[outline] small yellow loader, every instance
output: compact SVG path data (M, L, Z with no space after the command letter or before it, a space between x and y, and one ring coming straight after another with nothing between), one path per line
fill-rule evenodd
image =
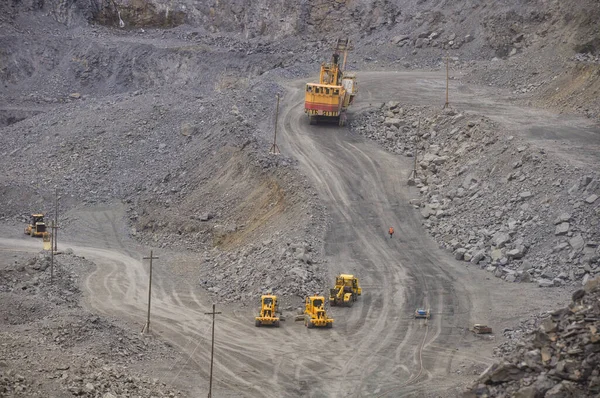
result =
M260 308L259 316L255 317L255 326L258 327L265 325L271 325L275 327L279 327L280 323L280 319L277 315L277 296L273 295L262 295L261 298L261 310Z
M322 296L311 296L306 298L305 305L304 318L305 326L309 328L318 327L322 327L331 328L333 325L333 319L328 317L324 308L325 302L325 298Z
M332 306L352 306L353 304L362 293L362 289L360 288L358 278L348 274L341 274L336 277L334 288L330 289L330 294L329 301Z
M44 221L44 214L31 214L31 221L29 225L25 228L24 233L33 237L43 237L45 233L47 233L46 229L46 225Z

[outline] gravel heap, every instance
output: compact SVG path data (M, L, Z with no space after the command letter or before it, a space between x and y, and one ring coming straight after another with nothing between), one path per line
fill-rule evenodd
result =
M513 352L505 356L502 361L493 365L485 371L468 391L464 397L543 397L547 398L570 397L597 397L600 393L600 277L587 282L583 288L576 291L572 297L573 301L569 306L553 312L542 321Z
M158 380L145 376L153 372L139 372L131 368L140 368L145 364L150 370L154 361L176 362L176 354L162 342L142 336L126 327L121 327L116 321L89 313L80 306L81 293L77 286L77 279L92 270L94 265L88 261L69 252L55 256L54 283L50 285L50 259L43 252L36 256L20 255L6 256L0 263L0 300L3 304L0 312L0 396L23 397L74 396L109 398L122 396L143 397L174 397L183 395Z
M443 110L402 105L397 102L389 102L378 109L367 112L352 122L351 128L380 143L389 151L412 158L417 148L417 178L409 181L419 189L422 199L412 201L423 217L423 224L432 236L458 260L476 264L508 282L536 282L541 287L552 287L587 280L600 274L600 199L600 176L597 170L585 170L501 131L495 123L483 117L467 116L456 110Z

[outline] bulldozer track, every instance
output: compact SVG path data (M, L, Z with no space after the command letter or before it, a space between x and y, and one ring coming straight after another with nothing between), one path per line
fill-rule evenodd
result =
M416 382L420 378L422 374L424 369L423 360L423 351L425 343L427 339L429 327L426 323L425 332L417 353L419 360L419 370L417 374L411 377L407 380L401 384L385 391L375 396L378 397L383 397L389 394L399 390Z

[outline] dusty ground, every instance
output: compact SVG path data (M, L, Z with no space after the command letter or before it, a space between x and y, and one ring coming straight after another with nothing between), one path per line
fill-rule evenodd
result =
M268 385L268 396L364 396L381 395L448 396L450 390L455 394L477 373L491 363L491 349L501 341L475 338L466 328L473 322L491 323L498 332L511 326L523 315L549 310L564 298L562 290L543 290L532 285L510 284L496 280L481 270L450 260L422 230L418 213L407 202L417 194L405 186L412 162L385 152L382 148L344 130L305 124L298 84L289 85L281 115L282 151L299 159L302 168L315 184L331 215L331 223L326 235L325 256L329 277L345 270L361 276L366 293L352 309L331 309L336 324L332 331L310 331L288 319L280 329L255 329L251 321L255 308L236 305L221 307L223 315L218 318L216 352L215 387L220 396L261 396ZM98 266L83 282L86 307L95 312L122 318L141 328L145 314L147 266L139 260L150 249L140 247L127 237L123 205L69 211L70 227L64 231L61 245L94 262ZM156 263L153 293L153 332L170 342L192 360L157 366L153 371L195 396L206 392L209 318L202 313L210 311L211 301L204 291L188 279L189 273L176 265L191 255L155 250L160 259ZM436 74L373 74L364 74L364 81L372 83L373 91L365 90L357 109L388 99L384 88L401 84L407 97L419 92L423 101L429 101L442 83ZM30 247L41 243L12 234L1 241L4 247ZM412 312L416 306L431 306L434 315L429 323L412 319ZM460 99L464 107L476 97L478 104L482 97L465 95ZM389 225L395 226L397 233L391 241L385 233ZM205 374L201 383L192 375ZM486 98L491 104L500 100L491 96Z
M302 86L330 54L332 21L341 22L356 44L348 65L359 72L360 93L350 118L391 100L434 107L444 104L444 74L439 71L444 53L452 57L451 103L471 117L485 116L498 125L502 134L513 135L577 168L598 170L598 47L594 22L599 6L587 0L568 10L559 2L442 2L362 0L330 10L325 2L301 2L279 7L257 2L222 1L220 8L183 0L175 6L156 0L139 9L123 1L22 1L0 6L0 76L5 94L0 99L0 250L0 286L2 341L0 348L0 392L8 396L201 396L207 394L210 351L210 317L205 314L217 302L214 396L353 396L452 397L493 362L492 353L520 321L565 304L568 288L541 289L532 284L507 283L468 263L456 261L430 238L410 200L420 195L406 184L413 160L393 154L349 129L309 125L303 114ZM305 295L325 292L335 273L352 272L361 278L364 294L352 309L331 308L335 324L332 330L310 330L292 320ZM36 209L53 216L54 189L61 193L58 284L50 287L48 270L32 268L42 243L21 234L27 214ZM279 329L255 328L253 322L260 293L272 290L279 295L287 319ZM154 267L152 335L140 336L146 313L149 250L159 257ZM282 95L278 127L281 156L270 156L276 94ZM466 329L474 322L489 323L496 332L491 338L477 338ZM412 313L419 306L432 307L431 321L414 321ZM397 230L392 240L385 234L389 225ZM568 109L584 116L557 114ZM118 28L121 10L126 28ZM532 109L523 103L552 109Z

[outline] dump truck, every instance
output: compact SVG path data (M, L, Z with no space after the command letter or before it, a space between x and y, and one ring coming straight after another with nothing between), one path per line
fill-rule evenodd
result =
M304 318L305 326L309 328L318 327L322 327L331 328L333 325L333 319L328 317L325 310L325 298L322 296L309 296L311 297L306 297L305 304Z
M280 323L280 319L277 315L278 310L277 303L277 296L273 295L261 295L261 307L258 315L255 319L255 326L258 327L265 325L271 325L275 327L279 327Z
M418 308L417 310L416 308L414 315L416 319L430 319L430 310L428 309L422 309Z
M362 293L362 289L360 288L358 278L348 274L341 274L336 277L334 288L330 289L330 294L329 301L332 306L352 306L353 304Z
M44 214L31 214L31 221L29 225L25 228L24 233L33 237L43 237L47 233L46 226L44 219Z
M305 90L305 112L308 116L310 124L316 124L321 121L324 122L336 122L340 126L344 126L347 118L346 113L347 109L351 105L358 90L356 75L345 72L345 67L348 51L350 48L348 39L338 39L332 57L331 62L321 64L320 72L319 83L307 83ZM343 54L343 60L340 66L340 58Z

